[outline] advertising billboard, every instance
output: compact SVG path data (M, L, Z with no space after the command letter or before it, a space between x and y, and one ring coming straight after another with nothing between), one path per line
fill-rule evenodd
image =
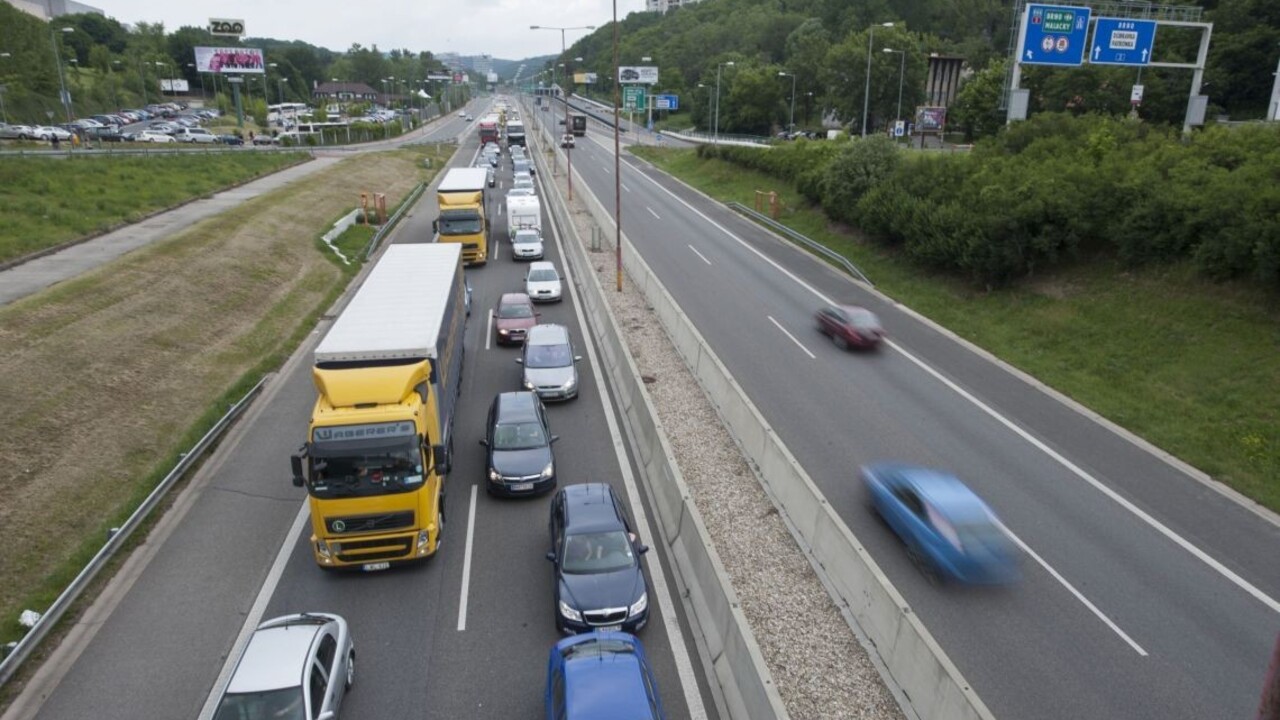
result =
M498 81L498 74L491 71L487 73L486 82L490 84L496 84Z
M655 66L621 66L618 70L620 83L629 83L656 84L658 81L658 68Z
M186 93L190 92L189 83L186 79L162 79L160 81L160 87L163 92L178 93Z
M598 81L598 77L597 73L583 72L574 73L573 78L574 84L582 85L591 84L596 84Z
M265 64L263 50L256 48L229 48L195 47L194 50L197 72L222 73L252 73L261 74L265 73Z
M922 106L916 108L916 131L922 133L940 133L945 130L946 107Z

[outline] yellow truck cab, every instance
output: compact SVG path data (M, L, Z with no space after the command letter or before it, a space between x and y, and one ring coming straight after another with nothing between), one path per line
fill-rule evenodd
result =
M467 265L481 265L487 263L488 229L486 209L487 170L482 168L451 168L443 177L437 189L438 217L433 223L433 230L439 243L459 243L462 247L462 258Z
M292 459L293 483L308 490L312 529L311 544L316 562L322 567L379 570L394 562L422 559L436 553L444 520L445 482L452 452L452 428L462 372L465 302L461 246L454 244L390 245L315 350L313 381L318 393L305 445Z

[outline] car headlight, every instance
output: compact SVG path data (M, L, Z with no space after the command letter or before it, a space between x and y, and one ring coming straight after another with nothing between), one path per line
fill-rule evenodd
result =
M507 329L499 329L498 332L501 335L507 335L509 334L509 330Z
M501 475L496 469L490 468L488 474L489 480L496 482L501 480Z
M559 603L559 612L567 620L578 622L582 622L582 617L580 612L573 608L562 600Z
M576 377L569 377L564 384L562 389L569 390L576 386L577 382Z
M638 600L629 607L628 612L628 617L634 617L646 611L648 603L647 592L642 592L642 593Z
M543 469L540 474L541 479L547 479L553 476L554 472L554 462L549 462Z
M527 390L534 390L535 385L532 381L528 379L523 379L523 387Z

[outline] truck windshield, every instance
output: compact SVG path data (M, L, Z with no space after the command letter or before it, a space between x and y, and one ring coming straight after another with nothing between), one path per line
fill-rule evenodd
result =
M330 443L314 443L312 450L312 470L309 490L316 498L329 498L393 494L415 490L423 484L424 472L421 459L415 444L411 439L402 439L392 443L371 443L363 445L350 442Z
M481 232L482 228L481 220L478 215L469 213L460 215L444 214L439 219L439 234L444 235L473 235Z

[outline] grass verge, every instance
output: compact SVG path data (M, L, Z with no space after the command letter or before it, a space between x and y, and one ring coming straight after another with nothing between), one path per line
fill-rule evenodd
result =
M888 249L867 242L854 231L836 225L783 181L718 160L702 161L690 150L633 147L631 151L712 197L753 206L756 190L777 191L784 206L779 221L849 258L875 282L878 289L1269 508L1280 512L1280 410L1274 390L1280 386L1280 298L1244 285L1214 284L1201 279L1185 264L1127 273L1105 261L1084 264L998 292L978 291L956 279L926 272Z
M361 191L383 192L397 202L440 169L454 148L418 147L357 156L318 176L306 178L54 288L0 308L0 336L13 351L0 356L0 395L8 399L0 442L0 520L9 529L6 552L0 555L0 643L21 637L16 615L24 608L43 610L100 546L109 528L120 524L184 451L263 375L281 365L356 273L359 265L343 266L317 239L329 226L328 218L356 205ZM432 169L422 165L432 155Z
M0 187L7 189L0 197L0 263L141 219L149 214L280 169L307 157L299 153L230 153L208 154L176 153L141 156L102 156L79 154L61 158L9 158L0 164Z

